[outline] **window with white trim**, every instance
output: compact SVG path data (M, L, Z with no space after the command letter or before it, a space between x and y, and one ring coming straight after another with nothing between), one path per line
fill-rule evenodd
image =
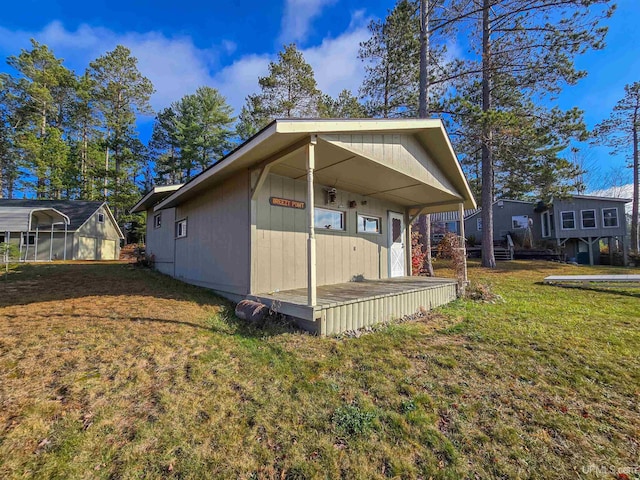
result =
M562 211L561 214L561 228L564 230L576 229L575 211Z
M619 226L618 219L618 209L614 207L614 208L602 208L603 222L603 227L608 228L614 228Z
M343 231L345 230L345 212L342 211L319 208L315 207L314 210L314 222L316 228L321 229Z
M596 224L596 212L593 208L589 210L581 210L581 229L595 229L597 225Z
M159 213L154 216L153 224L155 229L160 228L161 226L161 213Z
M97 219L98 223L104 223L105 219L105 215L102 213L98 213Z
M176 238L182 238L187 236L187 220L186 218L176 222Z
M476 220L477 225L477 229L478 231L482 231L482 218L477 218L477 222Z
M362 215L358 214L357 217L357 233L374 233L381 234L381 218L376 216Z
M35 245L35 234L28 234L23 232L22 235L22 246L26 245L31 246Z

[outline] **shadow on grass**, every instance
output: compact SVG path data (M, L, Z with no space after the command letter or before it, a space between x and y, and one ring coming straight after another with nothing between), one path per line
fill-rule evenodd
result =
M263 328L248 323L235 317L234 303L218 296L212 290L188 284L150 269L138 267L130 263L82 263L19 264L9 275L7 279L0 279L0 308L14 306L25 306L42 302L61 301L91 297L113 297L113 302L118 302L117 297L138 296L188 302L192 302L202 307L214 307L219 319L230 327L233 333L247 337L262 337L297 331L295 327L284 324L267 325ZM185 321L144 317L122 317L128 321L136 321L170 323L205 330L223 332L220 328ZM59 314L49 313L47 317L82 317L76 314ZM97 316L92 317L101 320L118 320L109 316ZM6 313L4 318L11 318Z
M640 298L640 291L634 292L629 291L625 290L619 290L620 286L618 285L610 287L600 286L601 287L595 286L569 285L555 284L547 284L543 282L536 282L535 285L558 288L568 289L572 289L584 291L590 291L600 293L605 293L615 295L626 296L634 298Z

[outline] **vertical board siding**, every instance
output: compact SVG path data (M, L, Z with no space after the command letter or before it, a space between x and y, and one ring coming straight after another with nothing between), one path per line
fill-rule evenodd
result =
M174 275L174 260L175 226L175 208L165 209L159 212L155 212L150 207L147 211L146 238L146 254L153 257L155 262L154 266L159 271L165 274ZM159 213L161 216L161 225L158 229L154 227L154 216Z
M175 276L184 281L235 294L249 294L249 236L250 232L249 189L248 171L243 171L196 197L177 207L175 213L175 221L187 218L187 237L175 239Z
M414 314L423 309L429 310L446 304L456 299L457 293L457 288L455 284L446 284L419 290L373 298L364 299L344 304L322 308L318 324L320 335L333 335L348 331L357 330L380 323L398 320L405 316Z
M362 155L397 171L417 179L426 184L455 194L457 191L445 174L425 150L414 136L398 134L370 135L348 134L334 135L326 134L321 137L327 141L342 148Z
M326 205L326 193L323 185L315 185L315 206L346 212L346 231L340 232L316 228L317 270L317 285L324 285L348 282L360 275L367 279L387 278L387 236L388 210L404 212L404 208L389 202L338 190L335 205ZM253 278L252 293L261 293L307 287L307 211L270 205L269 198L273 196L306 202L306 181L269 174L257 196L256 205L256 221L252 260ZM365 234L357 232L357 214L381 217L382 234ZM357 208L349 208L349 201L357 201Z

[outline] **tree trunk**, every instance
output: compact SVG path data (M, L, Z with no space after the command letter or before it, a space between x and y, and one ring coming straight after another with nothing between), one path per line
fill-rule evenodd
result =
M483 121L481 145L482 149L482 188L481 192L482 242L482 266L492 268L496 267L493 245L493 213L492 209L494 184L492 151L491 146L492 135L491 126L488 122L487 114L491 108L491 69L490 34L490 21L489 17L491 5L491 0L483 0L482 23L482 101Z
M429 35L429 10L428 0L420 0L420 19L421 23L420 32L420 49L419 82L419 107L418 112L419 118L427 118L428 114L428 67Z
M420 118L427 118L429 113L428 108L428 66L429 34L429 11L428 0L420 0L420 18L421 22L420 35L420 56L419 89L419 107L418 112ZM432 247L431 238L431 219L430 214L425 214L425 234L423 240L425 245L426 253L424 268L429 276L434 277L431 251Z
M639 225L640 183L639 173L640 168L639 164L638 125L639 121L638 114L638 108L635 109L633 121L633 198L632 209L631 232L631 249L637 253L640 252L640 238Z

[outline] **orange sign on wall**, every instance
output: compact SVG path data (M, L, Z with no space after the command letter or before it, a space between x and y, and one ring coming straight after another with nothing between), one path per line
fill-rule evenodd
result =
M286 207L290 208L301 209L305 209L306 206L305 202L295 200L276 197L270 197L270 204L274 206Z

